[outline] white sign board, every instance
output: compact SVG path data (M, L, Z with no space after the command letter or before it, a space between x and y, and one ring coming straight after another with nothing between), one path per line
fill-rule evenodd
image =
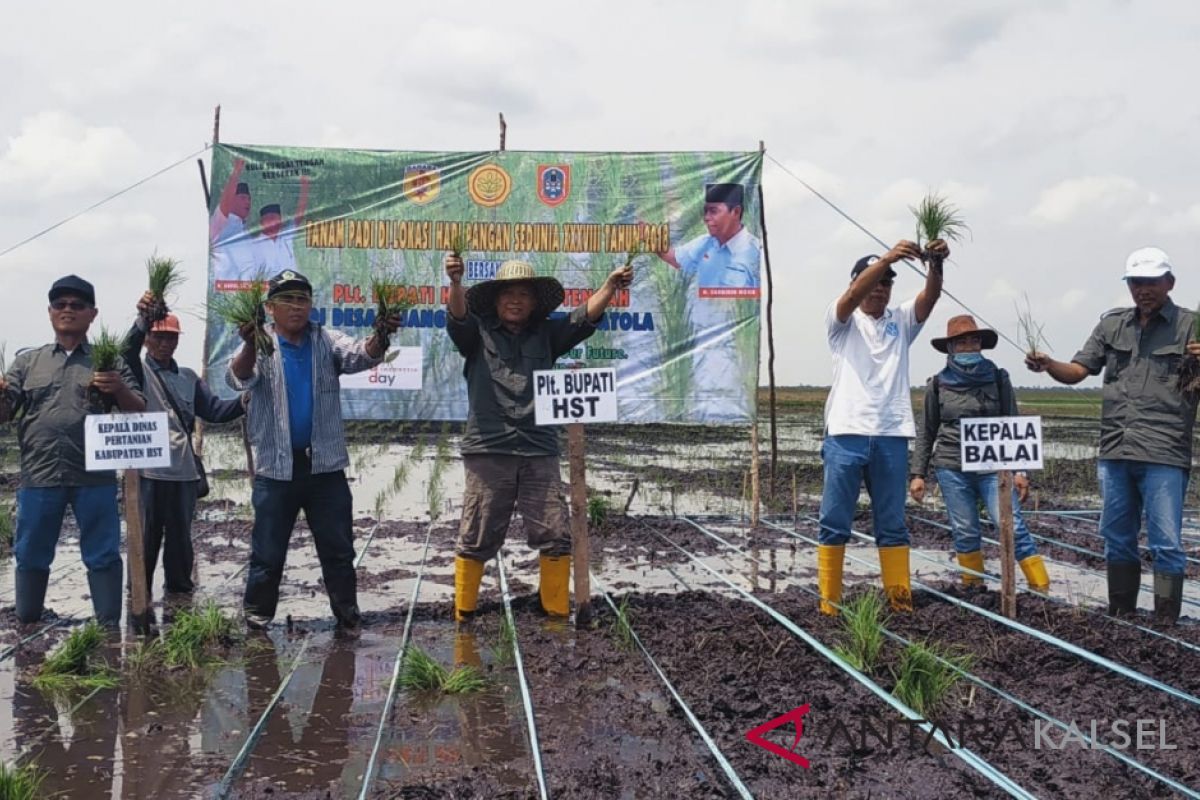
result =
M167 412L150 413L123 413L103 415L86 415L84 425L86 458L85 469L91 471L171 467Z
M340 386L344 389L373 389L419 391L422 387L422 346L404 346L391 349L386 353L384 361L375 367L362 372L340 375Z
M555 425L569 423L617 422L617 392L615 368L587 368L588 369L540 370L533 373L535 392L535 421L537 425Z
M1040 416L1017 416L1013 417L985 417L960 419L960 453L963 472L990 472L1002 470L1039 470L1043 468L1042 420Z

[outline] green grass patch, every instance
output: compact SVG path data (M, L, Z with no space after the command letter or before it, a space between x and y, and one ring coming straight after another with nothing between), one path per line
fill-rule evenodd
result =
M974 661L969 654L956 654L951 649L939 645L914 642L905 647L900 656L898 667L892 670L896 681L893 695L925 718L929 718L945 700L948 694L961 679L960 671L968 670Z
M622 649L630 650L634 648L635 638L632 626L632 613L629 608L629 598L627 594L618 606L615 619L612 625L612 632L618 643Z
M844 638L844 643L833 647L834 653L863 674L872 672L878 663L885 642L884 627L887 617L887 606L885 598L880 592L871 589L843 604L840 616Z
M45 796L41 791L41 786L47 774L34 765L27 765L19 766L0 763L0 800L36 800Z
M116 687L119 683L118 674L103 660L101 652L106 642L106 632L96 621L91 620L84 625L74 629L61 644L48 655L31 682L33 686L44 693L52 695L68 694L77 690Z
M516 631L508 617L504 615L501 619L498 642L491 648L494 661L498 664L505 665L515 662L516 642Z
M145 673L164 669L168 670L183 669L194 670L224 662L219 653L239 641L240 633L236 621L225 613L211 600L202 607L180 609L173 622L160 637L141 643L126 659L127 667L135 673Z
M602 525L607 519L611 510L610 504L607 498L602 495L594 495L588 498L587 505L587 517L590 525L597 527Z
M469 666L461 666L450 671L420 648L411 644L405 653L400 675L400 685L407 690L438 692L446 694L458 694L476 692L486 687L486 681L476 668Z

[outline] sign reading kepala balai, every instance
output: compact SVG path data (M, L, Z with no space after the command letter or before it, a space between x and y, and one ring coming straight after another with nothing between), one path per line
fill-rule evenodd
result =
M541 370L533 372L535 386L535 420L537 425L551 425L575 422L586 423L617 421L618 415L616 369L612 368L589 368L591 369Z
M103 415L86 415L85 420L85 470L90 471L171 467L167 413L163 412L149 413L123 413Z
M991 472L1001 470L1039 470L1043 468L1042 420L1040 416L1016 416L1012 417L988 417L960 419L961 456L962 472Z

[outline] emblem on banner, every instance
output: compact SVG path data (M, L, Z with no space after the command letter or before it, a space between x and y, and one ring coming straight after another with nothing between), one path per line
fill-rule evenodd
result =
M440 168L426 164L414 164L405 167L402 185L402 191L405 197L415 203L423 205L428 203L437 197L440 192Z
M506 200L511 192L512 186L511 176L501 167L494 164L485 164L472 171L467 180L467 185L470 196L478 205L489 208L498 206Z
M539 165L537 171L537 193L540 200L545 204L552 207L560 205L568 198L571 186L570 165Z

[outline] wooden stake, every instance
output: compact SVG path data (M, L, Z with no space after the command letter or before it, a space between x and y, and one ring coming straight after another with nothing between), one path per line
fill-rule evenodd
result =
M503 152L506 148L506 135L507 125L503 113L499 112L499 150Z
M766 316L768 356L769 404L771 448L769 480L769 490L774 497L778 450L776 415L775 350L773 335L773 280L769 255L767 230L762 183L760 178L758 190L760 224L762 235L763 256L767 293ZM760 153L765 154L765 143L760 140ZM757 411L757 380L754 405Z
M1002 614L1011 619L1016 619L1014 532L1014 522L1012 504L1013 481L1011 472L1003 469L999 474L999 501L1000 517L999 521L1001 560L1001 602Z
M207 332L207 321L202 347L202 355L201 376L207 382L211 382L211 377L208 370L210 355L210 347ZM194 424L193 447L197 455L203 456L204 434L204 421L197 418ZM218 104L214 109L212 143L214 147L220 142L220 105ZM204 175L203 165L201 161L201 176L205 193L206 211L210 203L209 190Z
M756 527L759 523L759 513L761 494L759 459L759 442L757 418L751 423L751 458L750 527Z
M797 474L794 469L792 479L792 485L793 527L798 529L798 503L797 480Z
M127 561L129 574L131 601L129 624L137 634L149 634L148 597L144 552L144 540L140 502L140 476L136 470L124 470L124 498L125 504Z
M590 623L592 616L590 604L590 556L587 511L587 496L585 454L586 445L583 424L571 423L566 426L567 430L570 488L571 523L573 551L574 591L576 606L576 626L583 626Z

